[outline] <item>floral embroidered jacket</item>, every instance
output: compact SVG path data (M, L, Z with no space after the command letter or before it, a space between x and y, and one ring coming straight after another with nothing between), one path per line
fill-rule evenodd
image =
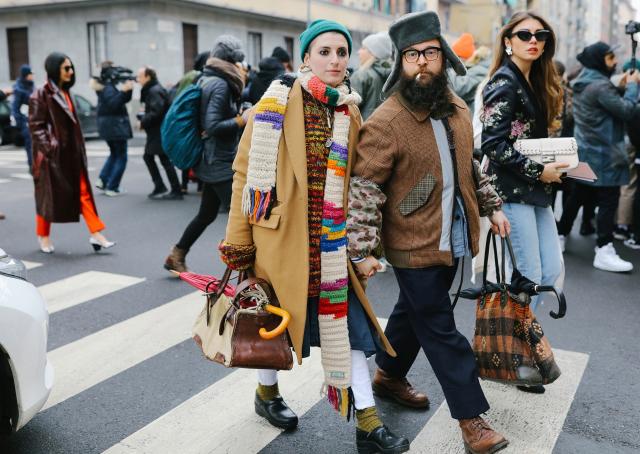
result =
M545 167L518 152L513 146L517 139L548 137L546 114L543 107L517 66L507 59L501 67L497 70L483 90L483 109L481 113L481 120L483 124L481 151L490 158L487 173L491 178L493 184L504 203L522 203L545 207L551 205L553 192L552 185L543 183L538 179Z

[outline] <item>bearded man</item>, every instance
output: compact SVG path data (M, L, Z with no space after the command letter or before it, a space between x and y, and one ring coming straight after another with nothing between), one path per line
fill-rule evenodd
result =
M478 253L480 215L489 216L494 232L505 236L511 226L501 210L502 202L473 158L473 137L470 116L465 102L453 94L448 87L445 69L447 60L458 74L465 75L465 68L441 36L438 16L431 11L405 15L392 24L389 33L396 49L395 66L383 89L386 100L370 117L361 130L350 186L350 199L347 225L350 257L361 276L370 277L380 268L374 253L382 241L386 258L392 264L400 289L399 299L388 321L385 333L399 356L395 357L380 352L376 357L377 368L373 384L376 394L413 408L428 408L429 401L426 395L415 390L405 378L422 347L441 385L453 418L459 420L467 453L493 453L507 446L508 442L479 416L490 408L479 383L473 352L467 340L456 328L449 290L454 280L459 259Z

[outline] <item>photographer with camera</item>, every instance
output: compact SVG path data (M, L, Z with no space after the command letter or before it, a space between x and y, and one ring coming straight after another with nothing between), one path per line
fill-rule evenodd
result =
M123 192L119 186L127 164L127 140L133 137L126 104L132 100L133 78L132 71L115 65L110 61L104 61L102 65L100 78L91 78L91 88L95 90L98 98L97 115L97 124L100 137L107 142L110 150L110 155L107 159L100 173L96 185L98 189L104 190L104 194L111 197L121 195ZM121 85L120 90L117 85Z
M137 117L141 128L146 132L147 138L143 158L154 184L154 190L147 196L152 199L175 200L183 200L180 183L175 168L163 150L161 136L161 126L170 104L168 93L158 81L156 71L150 67L144 66L138 70L137 81L142 86L141 95L141 101L144 105L144 111L138 113ZM165 170L172 190L168 193L155 160L155 156L158 156L161 164Z
M589 200L595 200L598 207L597 220L597 241L593 266L598 269L613 272L630 272L633 268L633 264L620 258L613 245L614 222L620 194L620 187L629 183L629 167L624 138L625 124L640 112L638 101L638 85L640 78L638 71L625 72L617 88L610 80L617 66L617 58L613 48L604 42L598 42L585 48L576 58L585 67L572 84L574 96L573 103L575 127L574 132L578 146L580 161L587 162L599 178L593 183L577 181L574 190L568 200L557 228L559 235L564 236L570 234L571 226L580 206Z

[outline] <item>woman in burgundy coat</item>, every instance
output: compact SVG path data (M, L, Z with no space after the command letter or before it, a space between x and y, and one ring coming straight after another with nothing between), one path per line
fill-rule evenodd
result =
M101 232L105 227L98 215L90 185L87 168L87 160L83 137L76 111L69 90L75 83L74 67L69 57L61 53L53 52L45 59L45 67L48 79L44 86L35 91L29 102L29 127L33 144L33 166L32 170L35 186L36 212L36 230L41 252L51 253L55 250L50 239L51 222L78 222L80 213L84 218L91 234L90 243L96 252L104 248L111 248L115 243L107 240Z

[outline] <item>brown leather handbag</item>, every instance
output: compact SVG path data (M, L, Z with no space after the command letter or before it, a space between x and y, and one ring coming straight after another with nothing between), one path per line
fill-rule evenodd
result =
M477 300L476 315L476 324L473 342L473 348L480 378L516 385L540 385L552 383L560 376L561 372L555 361L551 347L539 323L530 309L531 296L544 292L554 292L559 302L559 313L549 312L552 318L562 318L566 312L566 302L563 294L552 287L538 285L525 277L517 270L515 256L508 236L502 240L502 266L499 266L495 236L489 232L485 249L483 283L481 289L466 289L459 295L464 298ZM492 239L498 284L487 281L487 268L490 244ZM507 283L505 277L505 250L509 251L513 268L511 282Z
M286 330L291 315L279 307L277 296L268 282L254 276L251 272L238 275L238 282L233 299L225 295L224 291L231 277L232 270L228 267L221 281L215 281L217 289L211 293L209 284L205 290L206 302L193 327L193 337L207 358L228 367L260 369L289 370L294 366L290 343Z

